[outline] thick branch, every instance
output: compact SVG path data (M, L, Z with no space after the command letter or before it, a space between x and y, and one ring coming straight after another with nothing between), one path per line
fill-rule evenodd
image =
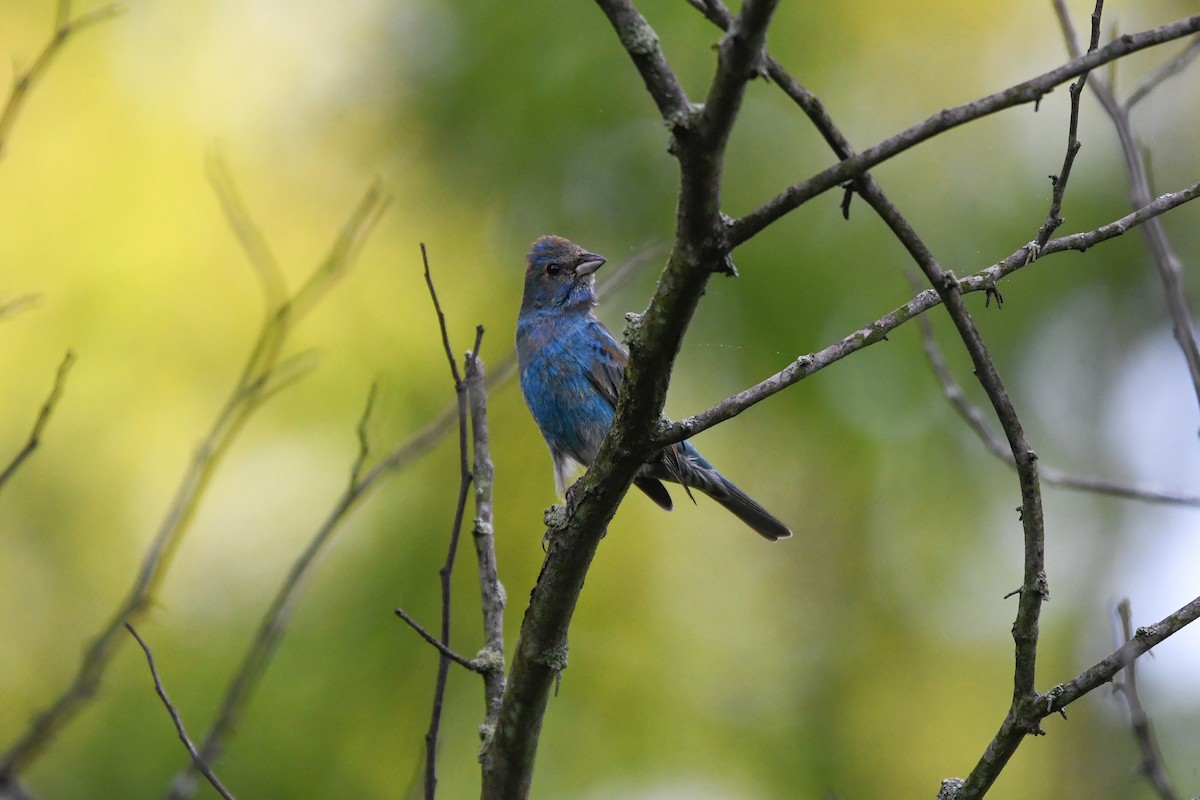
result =
M673 151L682 167L674 249L647 312L629 331L630 356L613 425L589 471L573 490L565 511L548 522L550 547L524 619L494 738L484 757L483 794L484 798L520 798L528 795L538 737L551 687L566 664L567 630L587 572L600 539L640 465L650 453L653 428L661 414L673 362L709 276L726 265L727 257L719 211L723 144L733 117L717 115L701 126L706 130L682 132L677 119L681 94L667 102L660 93L654 95L666 122L676 128ZM749 0L743 4L738 37L720 59L712 90L735 110L750 73L746 67L761 51L773 3ZM626 1L598 0L645 79L647 74L645 42L653 40L647 24ZM655 61L656 69L669 69L661 59ZM657 91L652 81L646 80L652 94Z
M690 103L667 61L663 53L656 33L647 21L628 0L596 0L598 4L607 17L642 78L649 93L658 107L661 116L671 125L682 124L690 117L691 111Z

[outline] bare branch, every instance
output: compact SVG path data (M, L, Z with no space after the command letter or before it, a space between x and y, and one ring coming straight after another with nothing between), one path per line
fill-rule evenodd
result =
M460 484L445 562L439 571L442 605L441 642L448 650L450 642L452 611L452 574L455 563L467 498L472 480L468 452L468 416L466 386L458 368L450 341L445 318L432 280L426 249L422 242L421 249L425 279L437 317L442 341L455 388L459 435ZM424 789L426 800L434 800L437 785L436 758L441 718L450 660L443 651L439 663L429 727L425 736L426 752Z
M253 269L260 280L265 312L269 317L287 300L286 282L281 268L264 236L250 215L229 169L223 149L216 143L207 152L205 162L207 174L230 227L237 237Z
M1200 596L1157 623L1137 629L1132 637L1108 656L1066 683L1060 684L1042 695L1034 711L1042 718L1063 709L1090 692L1110 682L1132 662L1160 643L1200 618Z
M1124 670L1124 679L1119 687L1130 711L1131 723L1142 754L1142 762L1140 769L1162 800L1177 800L1178 796L1167 772L1148 716L1141 702L1136 682L1136 660L1130 660ZM1117 611L1123 636L1122 644L1128 643L1133 637L1131 605L1128 599L1124 599L1118 604Z
M618 34L622 44L631 57L662 117L676 125L684 124L691 115L691 104L666 60L660 46L658 36L646 20L628 0L597 0L599 5Z
M1188 303L1182 266L1160 221L1152 218L1143 228L1149 250L1162 282L1168 311L1172 320L1174 336L1184 356L1198 402L1200 402L1200 349L1194 317ZM1089 85L1112 122L1118 136L1130 186L1130 200L1135 209L1150 202L1152 191L1147 164L1135 137L1129 112L1133 102L1120 104L1108 84L1094 78ZM1065 33L1069 50L1074 52L1077 48L1063 0L1055 0L1055 8ZM1199 38L1186 52L1167 66L1178 65L1175 69L1182 69L1198 46ZM1145 83L1140 88L1145 94L1160 84L1161 80Z
M943 782L943 792L938 796L947 800L962 800L967 797L977 796L971 787L981 782L990 783L1004 767L1007 757L998 744L1022 730L1028 732L1040 729L1040 721L1051 714L1062 712L1067 706L1094 690L1110 682L1132 662L1200 617L1200 596L1156 624L1137 629L1133 636L1116 650L1066 683L1060 684L1010 712L987 751L966 782L955 779Z
M42 406L35 420L33 427L25 444L6 467L0 473L0 490L21 465L33 452L38 446L45 427L61 396L67 374L74 361L74 354L69 350L58 368L53 386Z
M59 51L74 34L96 24L112 18L125 11L122 5L114 3L100 7L70 19L70 0L59 0L56 13L55 29L52 36L29 68L16 75L8 98L0 114L0 159L4 156L6 145L17 117L35 83L40 80Z
M243 711L259 685L279 644L287 630L320 557L350 511L357 507L383 479L407 468L432 449L448 432L454 419L442 416L436 419L390 452L346 489L296 560L265 613L236 673L230 682L212 725L206 734L199 752L211 763L218 755L240 720ZM365 434L373 403L373 387L358 423L359 451L351 470L352 474L361 472L369 450ZM189 767L175 775L167 796L171 800L182 800L193 795L196 788L193 768Z
M1176 57L1164 65L1147 78L1132 91L1122 105L1127 113L1137 103L1146 97L1167 79L1183 71L1200 53L1200 37L1197 37Z
M820 351L801 356L779 372L699 413L668 425L658 433L654 443L659 446L681 441L731 418L761 401L860 349L887 339L887 334L919 315L940 304L941 300L933 290L925 290L891 312L869 323ZM1179 191L1163 195L1136 211L1098 228L1053 239L1041 250L1042 258L1066 251L1085 251L1098 244L1121 235L1149 220L1200 196L1200 182ZM990 266L958 281L962 294L993 290L1001 279L1029 265L1028 245Z
M1077 137L1079 120L1080 100L1083 88L1087 82L1089 73L1084 71L1069 88L1070 102L1070 109L1067 146L1062 167L1057 175L1050 176L1052 187L1052 198L1049 212L1035 239L1035 254L1041 249L1063 222L1060 212L1073 163L1082 145ZM1089 53L1095 52L1099 45L1101 17L1104 0L1096 0L1095 8L1091 17L1092 23ZM1062 6L1062 0L1056 0L1056 6L1062 15L1065 11ZM1067 35L1073 44L1074 35L1073 30L1067 29ZM1073 56L1078 57L1077 52L1072 52Z
M503 613L506 601L505 589L499 581L494 544L494 532L492 498L494 470L490 455L487 421L487 402L484 364L477 354L479 350L478 337L482 335L482 327L478 327L474 353L467 356L465 371L471 420L476 513L473 526L473 535L477 558L483 619L484 646L476 660L485 662L485 720L481 727L482 749L489 747L498 718L506 682L504 654Z
M1011 107L1037 101L1056 86L1100 66L1134 52L1180 38L1200 31L1200 14L1149 30L1121 36L1108 45L1039 76L978 100L942 111L911 127L821 172L805 181L795 184L756 210L729 225L727 238L731 248L743 243L776 220L823 192L861 174L876 165L946 130Z
M401 608L397 608L394 613L405 622L426 641L433 646L444 658L457 664L471 671L482 674L483 670L481 666L459 654L447 646L433 634L426 629Z
M156 692L171 717L178 735L188 752L196 769L200 771L218 793L226 800L234 800L233 796L223 785L217 776L201 757L187 734L180 716L168 697L160 679L150 648L130 623L125 623L124 627L135 639L145 655L153 680Z
M927 358L942 388L946 398L984 445L989 452L1009 465L1015 467L1011 452L1004 441L991 430L981 409L968 400L964 391L951 374L933 335L932 326L924 315L917 318ZM1038 461L1039 475L1043 483L1065 488L1154 503L1200 507L1200 495L1192 495L1158 489L1139 488L1103 478L1075 475L1048 466Z
M0 320L13 316L35 305L41 297L36 294L20 296L8 302L0 303Z

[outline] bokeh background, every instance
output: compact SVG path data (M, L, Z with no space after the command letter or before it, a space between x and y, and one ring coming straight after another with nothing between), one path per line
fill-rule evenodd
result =
M125 14L72 40L31 96L0 163L0 290L5 300L36 293L37 306L0 322L0 453L19 449L67 348L79 356L39 449L0 495L0 747L68 684L85 644L116 608L199 440L235 381L262 314L258 286L205 178L205 152L221 146L253 214L296 287L321 258L370 179L381 177L393 203L352 271L296 331L288 352L317 351L319 368L260 409L227 455L141 629L190 731L199 738L277 585L343 489L356 449L355 426L371 382L381 387L370 432L376 454L393 448L447 406L453 393L422 277L418 242L426 242L457 351L484 325L483 359L494 364L511 350L525 247L542 232L562 233L618 263L671 236L676 173L656 111L603 16L591 3L385 0L127 0ZM796 529L794 540L769 546L703 497L668 514L631 494L602 543L572 628L570 667L546 717L533 792L539 798L932 798L941 779L968 773L1002 719L1011 689L1011 623L1022 558L1016 477L976 442L943 399L913 325L698 438L704 454ZM454 437L375 491L338 531L262 686L216 768L239 797L408 797L417 782L436 666L436 654L391 614L398 605L432 626L457 483ZM1197 406L1142 239L1135 233L1086 253L1047 258L1004 282L1003 311L968 298L1042 461L1051 466L1194 494L1200 486ZM908 3L783 3L770 37L771 50L816 94L859 148L947 107L992 92L1061 63L1065 51L1049 0L988 4L928 0ZM735 253L742 278L713 280L679 358L667 411L692 413L853 331L908 299L910 261L862 203L845 222L832 192L793 214ZM1045 489L1050 602L1044 609L1040 689L1068 679L1114 648L1113 605L1127 596L1141 625L1196 597L1200 583L1200 512ZM956 130L881 166L875 173L945 266L963 275L996 261L1035 236L1066 144L1067 91ZM40 798L156 797L186 760L132 641L115 660L98 697L25 776ZM1121 698L1100 690L1024 744L992 793L996 798L1149 798ZM549 457L512 381L491 389L497 539L510 648L541 559L542 510L554 501ZM731 144L724 209L735 216L833 161L818 136L772 85L753 84ZM1141 687L1171 771L1184 794L1200 793L1200 632L1188 629L1141 663ZM1138 106L1134 120L1162 192L1183 187L1200 175L1200 65ZM1086 94L1079 156L1065 208L1066 232L1088 229L1125 213L1128 195L1114 133ZM476 796L480 681L458 670L451 673L440 763L443 797ZM681 0L641 1L692 97L703 96L718 33ZM0 3L0 53L28 65L47 38L55 12L51 0ZM472 655L481 642L473 554L463 551L454 582L456 649ZM1197 11L1193 0L1108 3L1105 30L1136 31ZM1200 207L1186 206L1165 219L1199 307ZM605 301L601 316L616 328L648 299L661 258ZM1126 90L1185 43L1122 61L1115 78ZM932 312L940 342L973 400L984 402L940 312ZM1091 4L1071 3L1081 31Z

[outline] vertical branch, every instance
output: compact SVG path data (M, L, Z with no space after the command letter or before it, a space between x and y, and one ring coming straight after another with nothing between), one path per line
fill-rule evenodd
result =
M1178 796L1166 771L1149 719L1141 702L1136 681L1136 659L1131 657L1124 666L1124 680L1118 687L1126 701L1130 714L1131 722L1142 756L1140 771L1148 780L1162 800L1177 800ZM1122 637L1121 646L1127 645L1134 637L1131 607L1128 599L1123 599L1118 605L1117 612L1120 623Z
M1171 245L1161 220L1151 219L1143 227L1144 235L1162 284L1168 312L1171 317L1174 337L1183 354L1198 402L1200 402L1200 345L1197 341L1197 328L1188 302L1181 262ZM1130 115L1133 104L1146 96L1169 75L1182 68L1200 49L1197 40L1183 53L1136 90L1125 103L1118 102L1109 84L1093 79L1089 85L1114 126L1125 164L1132 205L1136 208L1146 205L1151 200L1153 193L1147 165L1134 133ZM1076 54L1078 47L1063 0L1055 0L1055 8L1066 39L1069 52ZM1093 42L1097 32L1093 28Z
M1067 148L1062 167L1057 175L1050 176L1052 187L1052 197L1051 206L1046 219L1038 233L1032 253L1036 254L1043 248L1057 229L1064 221L1060 214L1062 204L1073 163L1082 145L1077 138L1081 95L1084 86L1088 80L1089 72L1083 72L1068 89L1070 97L1070 111ZM1092 16L1091 38L1088 53L1093 53L1099 48L1100 24L1103 0L1097 0ZM1060 19L1066 19L1062 0L1055 0L1056 7L1059 11ZM1074 40L1073 31L1066 22L1069 39Z
M478 565L485 642L477 660L484 668L485 720L481 728L481 754L490 745L498 717L505 686L503 615L506 599L504 588L499 580L494 545L492 499L494 470L490 455L487 425L485 367L478 355L483 328L479 325L474 350L466 358L465 372L470 410L472 439L474 455L473 468L476 510L473 533Z
M467 498L472 479L468 454L468 430L467 387L460 374L449 339L445 318L432 281L426 249L423 242L421 248L425 280L437 315L442 342L447 356L456 394L459 428L460 483L446 559L439 571L442 607L440 640L446 648L450 646L452 612L451 581ZM424 789L426 800L433 800L436 794L437 779L436 764L437 749L444 698L451 660L444 652L440 655L429 727L425 736L426 754Z

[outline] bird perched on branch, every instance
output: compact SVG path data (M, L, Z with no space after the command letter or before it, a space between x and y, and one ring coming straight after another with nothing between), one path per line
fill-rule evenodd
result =
M518 319L516 340L520 369L520 381L524 398L551 452L557 487L560 496L575 471L591 465L614 418L618 393L628 355L611 333L592 313L597 303L594 287L594 273L606 260L559 236L543 236L534 242L527 257L523 300ZM792 536L790 529L713 468L687 441L668 446L640 469L633 483L663 509L670 510L673 502L662 481L671 481L707 494L765 538L775 540Z

